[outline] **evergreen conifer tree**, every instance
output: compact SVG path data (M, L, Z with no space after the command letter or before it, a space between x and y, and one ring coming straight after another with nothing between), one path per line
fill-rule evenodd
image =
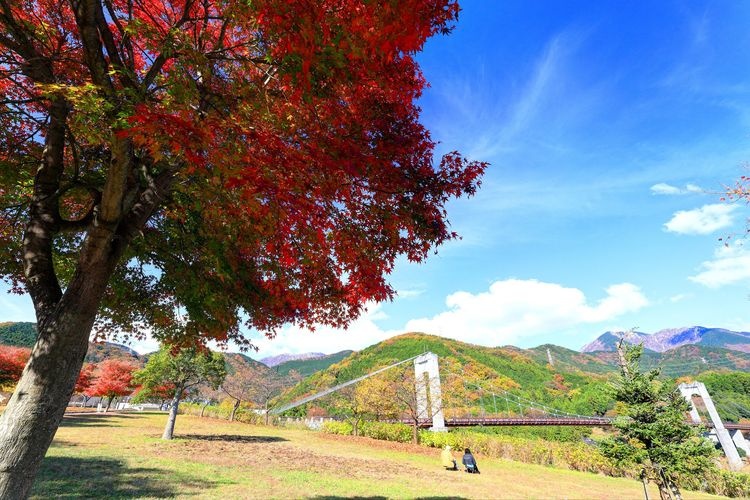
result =
M716 466L712 460L716 451L709 441L700 437L700 429L692 426L685 417L690 408L689 404L671 384L657 380L659 370L653 370L643 373L639 367L644 346L625 346L621 344L622 376L615 384L615 396L620 414L613 424L619 435L602 442L601 447L603 453L621 467L640 467L645 489L647 481L652 481L658 485L661 499L682 499L678 485L690 477L702 477Z

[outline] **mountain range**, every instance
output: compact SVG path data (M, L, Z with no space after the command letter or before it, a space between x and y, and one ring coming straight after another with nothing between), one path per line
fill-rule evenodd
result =
M686 345L697 345L703 347L716 347L740 352L750 353L750 332L736 331L720 328L709 328L701 326L665 329L651 334L636 331L622 332L606 332L590 343L582 347L581 352L586 353L601 351L616 351L616 344L622 339L626 342L632 344L642 343L645 349L661 353Z
M283 363L290 361L314 359L320 358L326 356L326 353L313 352L308 353L294 354L283 354L261 358L259 361L269 367L274 367Z

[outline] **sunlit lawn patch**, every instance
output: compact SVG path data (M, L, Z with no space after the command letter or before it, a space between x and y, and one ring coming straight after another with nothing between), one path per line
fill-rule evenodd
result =
M550 498L642 498L641 484L635 481L477 457L483 472L479 476L441 470L437 450L407 444L391 443L347 436L336 436L300 430L248 425L182 415L177 420L176 439L167 443L160 439L166 414L101 415L66 417L44 462L33 492L35 498L64 497L168 497L235 498L361 497ZM713 498L707 495L686 492L685 498Z

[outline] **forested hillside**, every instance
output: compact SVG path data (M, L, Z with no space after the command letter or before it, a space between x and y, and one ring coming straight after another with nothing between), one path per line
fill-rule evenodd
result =
M350 350L346 350L340 352L315 358L301 360L292 360L281 363L275 366L275 370L282 376L288 375L292 370L296 371L300 376L305 377L309 376L317 372L325 369L334 364L339 362L354 352Z
M24 347L31 347L36 340L37 332L35 323L27 322L0 322L0 344Z
M564 372L537 361L525 351L511 347L495 348L483 347L421 333L408 333L384 341L354 354L305 380L283 395L282 401L288 402L352 379L402 360L430 351L440 356L441 380L446 387L463 383L487 387L486 395L490 396L490 391L500 394L503 389L535 401L547 404L563 411L586 414L602 414L608 409L610 399L608 395L608 375L569 371ZM455 401L455 404L481 405L487 402L476 389L470 401ZM404 369L412 369L410 364L405 364Z

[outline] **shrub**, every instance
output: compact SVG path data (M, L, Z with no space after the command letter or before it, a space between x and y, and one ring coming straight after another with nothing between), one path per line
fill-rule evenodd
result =
M746 498L750 497L750 475L742 473L734 472L723 470L718 470L713 474L705 479L700 488L710 493L732 497L741 497Z
M349 422L339 421L328 421L323 424L320 431L331 434L344 435L352 435L353 427Z
M360 423L360 435L377 439L404 443L412 441L412 429L409 425L398 423L391 423L368 421Z

